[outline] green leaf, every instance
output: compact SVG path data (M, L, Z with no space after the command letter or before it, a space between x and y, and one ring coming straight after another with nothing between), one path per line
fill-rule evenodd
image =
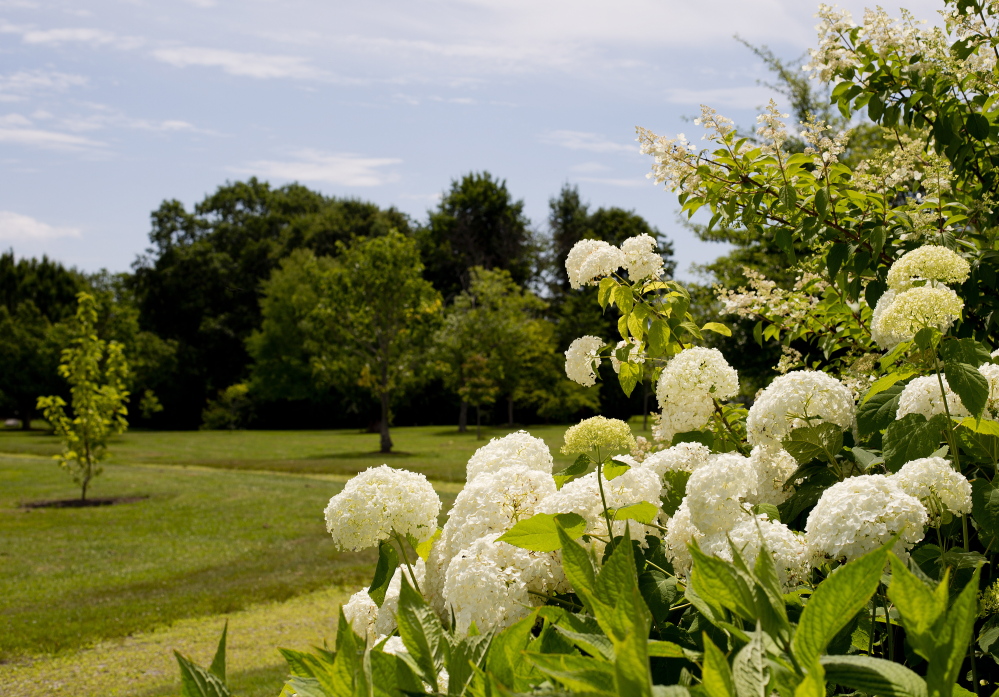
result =
M474 673L473 666L481 668L484 662L493 637L491 632L489 634L464 637L453 646L447 669L449 677L448 686L448 695L456 697L463 694Z
M648 645L649 655L652 656L670 658L684 658L688 655L683 648L677 644L667 641L649 640Z
M824 188L820 188L816 192L814 200L816 212L820 222L825 219L828 211L828 206L829 200L827 192Z
M618 284L616 280L611 277L605 277L599 282L598 297L598 301L602 309L605 309L609 301L610 301L613 290Z
M893 372L878 379L874 382L861 403L861 406L876 395L886 390L899 382L907 380L917 374L916 370L906 369Z
M424 541L413 545L413 549L425 563L428 559L433 546L441 536L443 531L439 526L431 537Z
M611 297L623 316L630 314L634 304L634 297L631 287L620 285L616 285L611 292Z
M619 366L618 378L622 389L626 396L630 396L641 377L642 369L640 365L635 364L628 362L621 362ZM632 331L633 336L637 334Z
M174 654L179 665L181 674L181 697L229 697L230 693L223 680L214 674L195 664L175 650Z
M907 568L905 564L894 555L891 555L891 583L888 589L888 595L901 614L909 643L919 655L926 659L931 658L936 640L934 636L934 628L938 620L947 608L948 596L947 583L939 584L935 591Z
M731 669L724 655L705 633L703 636L704 650L702 678L701 686L705 695L709 697L731 697L736 693Z
M498 682L509 690L518 691L530 689L531 682L540 682L540 677L533 665L524 660L525 656L524 652L532 638L531 631L537 619L537 609L526 617L500 632L493 638L486 657L486 670Z
M657 622L661 623L667 620L671 606L678 594L676 578L667 575L657 569L650 568L639 575L638 582L641 594Z
M825 651L829 643L853 618L866 604L877 589L888 555L888 550L896 540L892 540L884 546L846 564L835 571L817 586L800 617L798 627L793 640L793 651L800 664L807 665L815 663Z
M420 671L420 677L429 684L436 685L439 671L447 666L450 652L450 644L436 613L417 591L410 584L407 574L402 574L397 618L398 630L406 649Z
M690 575L690 585L698 596L710 604L723 607L745 620L755 622L758 617L753 589L755 585L752 579L732 564L704 554L696 545L690 545L690 550L693 557L693 563Z
M794 457L799 464L805 464L814 459L819 459L831 464L836 462L835 457L843 447L843 434L840 426L827 422L812 426L808 426L795 429L783 441L783 448Z
M968 134L978 141L984 141L988 138L990 129L990 123L988 118L982 114L976 113L970 113L967 115L966 126Z
M708 322L701 327L701 331L710 331L730 338L732 335L731 329L725 325L717 322Z
M663 476L664 486L664 492L660 499L662 504L662 510L666 515L671 516L675 514L682 502L686 494L686 485L692 473L681 470L666 471Z
M949 386L959 397L965 408L976 418L981 417L987 403L989 395L989 382L975 366L964 363L947 361L944 365L944 372Z
M795 264L795 255L792 236L792 230L783 227L776 229L775 236L775 241L777 245L787 256L789 263ZM785 190L789 189L793 191L792 187L785 187Z
M896 418L899 397L904 388L904 384L896 384L880 392L867 398L858 409L857 414L858 430L862 437L887 428Z
M643 524L649 524L655 521L660 511L655 505L644 501L639 503L626 506L616 509L613 516L613 520L634 520Z
M738 697L766 697L767 693L766 688L769 680L767 656L762 637L762 632L758 626L750 641L735 656L732 666L732 677Z
M919 675L899 663L867 656L853 655L837 655L835 656L823 656L820 660L829 681L855 691L887 697L927 697L926 683Z
M226 684L226 650L227 636L228 620L226 620L213 660L208 670L221 680L223 684Z
M586 473L592 460L587 454L580 454L570 466L560 471L553 474L558 490L566 482L573 478Z
M383 601L391 580L399 563L398 554L394 546L383 540L379 545L379 554L374 576L371 584L368 589L368 593L372 600L381 608Z
M994 545L999 539L999 487L995 486L985 478L979 477L972 482L972 511L975 522L979 528L979 533L988 538L985 542Z
M851 450L855 460L865 472L875 465L884 463L884 458L876 455L869 451L859 447L853 447Z
M913 339L913 343L920 349L925 351L935 348L939 343L942 338L941 332L937 329L933 327L926 327L917 331Z
M650 356L660 356L665 353L670 334L670 331L667 323L660 319L655 319L651 323L647 332L647 349Z
M929 456L937 450L944 435L944 430L947 426L947 417L943 414L934 415L928 422L922 414L909 413L888 425L884 438L883 454L886 466L892 472L896 472L909 461Z
M558 526L557 530L561 544L563 568L567 578L581 598L588 604L595 585L595 576L591 560L585 549L571 538L565 530Z
M987 419L977 420L972 417L966 417L956 424L975 433L986 435L999 437L999 422Z
M974 626L978 613L978 592L980 571L980 567L975 569L971 579L950 606L944 620L933 634L937 645L926 672L926 682L931 694L938 694L946 696L951 693L958 679L971 640Z
M501 536L497 540L531 551L550 552L562 548L556 522L561 526L570 539L575 539L581 536L586 528L586 522L584 518L574 513L551 514L545 513L539 513L529 518L519 521Z
M992 359L990 352L983 344L971 338L954 339L949 338L940 344L939 348L941 356L945 361L965 363L974 366L979 366L986 363L990 363Z
M551 677L569 689L587 694L602 694L611 695L615 694L615 676L612 664L598 659L576 655L556 654L541 654L526 652L523 656L544 674Z
M601 467L603 479L610 481L620 476L632 468L631 466L625 463L611 460Z
M843 263L848 256L849 248L847 244L838 241L831 246L826 258L826 264L831 278L835 279Z
M780 513L778 507L772 504L767 504L756 504L753 508L753 514L756 515L765 514L769 520L780 522Z

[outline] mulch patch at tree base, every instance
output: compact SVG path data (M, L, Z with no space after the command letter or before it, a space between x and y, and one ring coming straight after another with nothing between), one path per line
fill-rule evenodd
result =
M27 502L21 504L20 507L26 509L51 508L75 508L105 506L138 502L148 499L149 495L142 495L139 496L93 498L84 500L78 499L73 499L51 500Z

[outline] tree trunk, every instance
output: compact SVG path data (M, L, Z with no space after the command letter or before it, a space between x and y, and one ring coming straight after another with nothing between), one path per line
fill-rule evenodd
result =
M389 396L387 392L381 393L381 413L380 436L380 453L390 453L393 446L389 431Z
M512 395L510 395L507 400L508 402L508 426L511 427L514 425L514 400Z
M468 402L462 399L459 413L458 432L463 433L467 432L468 414Z
M32 417L34 412L32 405L27 403L20 409L21 421L21 430L30 430Z
M476 436L477 440L482 440L481 431L481 406L476 406Z

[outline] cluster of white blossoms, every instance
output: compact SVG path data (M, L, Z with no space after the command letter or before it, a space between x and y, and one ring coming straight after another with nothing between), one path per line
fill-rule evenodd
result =
M904 416L911 413L922 414L927 420L938 414L946 414L948 410L953 417L965 417L970 415L957 394L952 391L946 377L933 375L915 378L907 384L899 395L896 417L900 419ZM943 394L940 387L941 381L944 389ZM943 400L946 394L946 406Z
M521 430L501 438L495 438L475 452L467 464L466 482L470 483L481 473L487 472L492 473L503 467L519 465L551 475L553 467L553 459L548 447L541 438L534 437L525 431Z
M602 416L596 416L584 420L568 429L565 433L562 450L563 454L589 454L593 451L599 450L606 454L617 452L630 452L635 445L635 439L628 424L618 419L609 419Z
M968 278L970 267L967 261L951 250L938 245L925 245L906 253L892 264L887 277L888 289L878 301L872 315L871 332L873 340L884 349L890 349L901 342L911 340L919 330L933 327L944 333L960 316L965 303L946 283L961 284Z
M929 457L914 460L907 463L896 473L889 477L907 494L920 500L928 512L930 525L939 522L945 512L957 515L965 515L971 512L972 502L972 485L963 474L955 470L948 461L939 457Z
M805 528L809 550L817 562L826 559L850 561L883 545L896 534L901 534L893 549L897 554L905 556L911 546L922 539L928 519L927 511L919 499L905 492L892 477L876 474L850 477L826 489L808 517Z
M793 488L785 487L785 483L798 468L798 462L784 449L765 446L755 446L749 458L756 474L756 494L755 503L762 504L779 505L788 499L793 492Z
M640 342L633 343L622 340L616 346L614 351L609 356L612 367L615 373L619 373L622 361L619 360L615 354L617 350L625 349L630 346L627 357L627 361L634 364L641 364L645 362L645 357L643 347Z
M369 595L367 589L362 589L351 596L347 603L341 607L345 618L356 634L369 640L377 637L376 624L379 612L379 607Z
M566 357L565 369L568 379L587 387L596 385L596 368L600 360L597 353L604 345L603 339L593 336L588 335L575 339L565 353Z
M825 373L818 371L801 370L788 373L778 377L757 396L747 418L747 434L750 444L779 449L784 438L797 428L822 422L833 423L845 431L854 424L855 404L851 391L839 381Z
M661 277L664 264L663 257L657 252L658 242L647 233L626 239L620 248L600 240L584 239L576 243L568 254L565 265L570 285L573 289L578 289L586 285L593 285L602 278L613 274L623 267L627 270L629 278L633 283Z
M660 439L668 441L677 433L702 429L708 422L715 408L715 400L727 400L737 395L739 390L738 373L728 363L720 351L712 348L695 347L681 351L664 367L657 384L656 392L658 401L662 410L657 435Z
M402 537L411 536L421 543L430 538L437 529L437 518L441 509L441 501L425 475L382 465L368 469L349 480L340 493L332 497L325 511L327 527L338 549L356 551L376 546L381 541L392 538L396 533Z
M701 443L691 442L684 442L666 449L648 454L641 462L641 466L654 472L661 480L666 472L681 471L690 473L707 464L711 455L710 449Z
M796 533L781 522L768 519L766 515L747 516L725 534L718 534L704 537L700 546L705 553L730 561L734 558L732 551L733 545L750 569L755 564L760 548L764 544L773 556L779 580L784 588L793 588L807 579L811 568L807 543L804 536Z
M409 568L404 564L397 568L390 582L381 605L378 611L374 626L375 632L379 637L390 635L396 630L396 617L401 589L402 579L404 573L410 585L419 588L424 582L426 573L426 565L422 559L418 559L414 565L411 574Z

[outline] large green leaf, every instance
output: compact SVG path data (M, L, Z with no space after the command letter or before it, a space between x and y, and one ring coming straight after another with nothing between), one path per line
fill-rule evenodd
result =
M585 549L571 538L561 527L557 525L557 531L561 544L563 568L567 578L582 600L588 604L595 585L595 576L592 563L588 554Z
M226 650L228 621L226 621L212 662L208 670L219 678L225 685L226 681Z
M928 420L921 414L910 413L891 423L885 431L883 453L886 467L892 472L896 472L909 461L929 456L938 449L948 424L946 415L938 414Z
M179 665L181 674L181 681L182 697L229 697L230 693L224 681L213 673L197 665L176 651L174 653Z
M738 697L766 697L769 671L767 657L760 627L752 634L752 638L736 655L732 664L732 674L735 687Z
M672 470L666 472L663 477L664 485L664 493L660 498L663 512L668 516L672 516L678 509L686 495L686 485L692 473L681 470Z
M795 429L783 441L783 448L796 459L799 465L804 465L814 459L818 459L831 464L835 462L835 457L843 447L843 436L842 429L835 424L826 422L812 426L808 426Z
M657 569L649 568L638 577L639 589L647 605L658 623L666 622L672 604L678 594L676 577L668 575Z
M865 436L887 428L895 420L898 407L898 398L904 388L904 384L896 383L890 387L868 398L859 408L857 412L858 429L861 436Z
M738 569L732 564L704 554L696 545L691 545L690 550L693 557L693 562L690 578L690 585L698 595L708 603L723 607L747 621L755 622L758 618L753 579Z
M999 539L999 487L995 486L985 478L981 477L972 482L972 511L975 521L979 528L979 533L989 542L993 543Z
M524 660L524 652L531 639L531 631L537 619L537 610L505 629L493 638L486 656L486 670L501 684L509 690L518 691L530 689L531 675L539 677L532 665Z
M527 651L523 656L542 672L573 691L596 695L616 695L613 664L594 658L562 654L539 654Z
M632 520L644 524L649 524L655 521L659 514L660 509L651 503L645 501L622 507L614 510L612 520Z
M813 664L824 652L829 643L853 618L865 605L877 589L884 568L887 562L888 551L894 540L886 545L842 566L816 587L801 616L793 641L793 651L800 665Z
M451 651L447 669L449 678L448 687L448 695L454 696L461 695L474 674L473 666L481 667L484 663L493 635L490 633L481 635L467 636L456 642Z
M927 697L927 689L925 681L916 673L899 663L867 656L855 655L838 655L836 656L824 656L820 659L828 681L859 692L887 697Z
M735 693L735 687L731 669L725 656L706 634L703 635L704 651L701 687L707 697L732 697Z
M434 610L410 584L406 575L402 574L397 618L398 630L407 651L420 669L422 679L432 685L437 685L437 677L441 669L446 667L449 661L450 644L439 619Z
M550 552L561 548L560 538L557 530L556 521L571 539L578 539L586 530L586 520L574 513L551 514L539 513L531 517L518 522L509 530L497 539L515 546L532 551Z
M383 540L379 545L379 555L373 579L367 593L380 608L392 578L399 563L398 554L394 546Z
M981 416L987 403L989 395L989 382L981 372L974 366L966 363L949 361L944 363L944 371L949 386L959 397L965 408L976 418ZM950 410L952 414L956 411L955 405L951 405Z
M940 344L939 351L944 360L950 362L958 362L978 366L992 361L989 349L981 343L971 338L954 339L948 338Z
M623 362L619 364L618 378L622 390L626 396L630 396L641 377L642 369L640 365L635 364L628 362ZM637 333L632 330L634 336Z
M931 695L939 695L943 697L951 697L961 671L978 614L978 604L977 600L980 571L978 567L970 580L948 609L946 616L934 634L937 644L937 648L930 660L926 675L926 681Z
M939 584L935 590L928 587L926 583L909 570L901 560L892 554L891 559L892 575L888 595L901 614L909 643L923 659L930 659L935 643L934 628L941 615L946 611L948 598L946 582Z

